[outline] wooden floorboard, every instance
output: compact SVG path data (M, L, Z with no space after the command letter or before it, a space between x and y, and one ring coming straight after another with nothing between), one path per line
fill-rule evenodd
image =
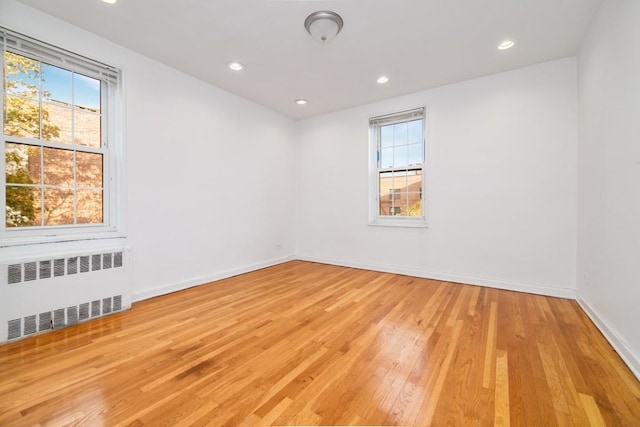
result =
M137 303L131 310L39 336L0 346L0 426L45 425L102 425L163 426L374 425L589 426L640 426L640 384L574 301L445 282L299 261L292 262Z

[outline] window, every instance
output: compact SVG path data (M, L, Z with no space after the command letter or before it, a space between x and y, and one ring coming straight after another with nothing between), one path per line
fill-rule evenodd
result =
M2 140L4 155L0 162L4 171L0 202L6 217L0 228L0 243L6 244L63 239L94 237L96 233L107 233L112 237L119 225L117 210L118 160L117 113L119 71L114 68L15 33L0 27L0 39L3 49L1 62L3 99L2 122Z
M370 224L421 227L426 227L424 179L425 149L424 131L425 127L425 108L376 117L370 119L371 159L371 172L370 183L371 193Z

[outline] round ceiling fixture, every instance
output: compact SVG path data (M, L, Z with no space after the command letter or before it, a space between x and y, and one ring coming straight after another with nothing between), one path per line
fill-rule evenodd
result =
M229 62L227 65L228 68L234 71L241 71L244 67L244 65L238 62Z
M498 49L501 50L506 50L514 46L515 44L515 42L511 40L505 40L498 45Z
M330 11L318 11L309 15L304 22L304 26L307 31L314 39L323 44L328 43L334 39L341 30L343 26L343 19L337 13Z
M305 99L297 99L296 98L295 103L299 105L303 105L307 104L308 101Z
M385 76L381 76L377 79L377 83L382 84L384 84L388 82L389 80L389 78Z
M101 0L105 3L112 4L114 4L118 1L116 0Z

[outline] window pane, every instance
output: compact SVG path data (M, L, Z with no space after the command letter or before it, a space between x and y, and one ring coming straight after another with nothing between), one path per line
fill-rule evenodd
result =
M406 145L407 143L407 123L399 123L394 125L393 124L394 132L394 143L396 146L399 145Z
M417 193L422 193L422 175L421 171L408 171L407 178L407 191Z
M94 111L99 113L101 108L100 99L101 95L100 90L101 86L99 80L78 74L74 74L74 105Z
M78 190L77 195L77 222L84 224L95 224L103 222L103 194L101 190Z
M60 104L55 104L43 103L42 110L43 129L42 134L42 139L52 141L68 143L72 142L72 109Z
M66 150L50 148L44 148L44 185L73 186L74 166L74 152L70 150Z
M33 100L12 96L6 96L5 101L6 109L5 113L4 132L7 135L28 138L40 138L40 112L38 100Z
M389 209L391 205L391 196L393 185L393 173L389 172L379 173L379 213L381 215L389 215Z
M52 101L68 106L70 106L72 101L72 72L61 68L47 64L42 64L42 80L43 100Z
M6 207L5 222L7 227L11 228L15 227L36 226L41 225L41 196L40 189L36 187L26 186L6 186Z
M103 168L102 155L100 154L78 152L76 153L77 181L77 187L102 187L103 183Z
M390 193L386 193L386 194L383 193L379 195L379 215L390 215L391 207L392 206L391 201Z
M407 191L408 182L407 180L408 176L408 172L406 171L397 171L393 173L393 188L394 188L400 191L405 192Z
M383 195L388 194L390 189L393 188L393 174L390 172L384 172L379 174L379 190L381 195Z
M381 150L380 166L378 167L383 168L388 168L393 166L393 148L386 148Z
M392 147L393 145L393 127L389 125L387 126L382 126L381 129L381 147Z
M412 144L408 146L408 165L416 165L423 164L423 144Z
M400 190L402 189L394 189L396 188L390 190L389 195L389 200L387 212L380 213L384 215L399 216L403 216L407 215L407 193Z
M408 144L418 143L422 144L422 140L423 120L415 120L408 123Z
M40 67L39 62L23 56L9 52L5 52L5 66L4 70L5 80L5 86L7 94L20 95L20 96L37 100L39 96L40 82Z
M394 149L394 167L399 167L406 166L409 164L408 157L408 148L405 144L405 146L396 146Z
M69 189L45 188L45 222L44 220L45 225L57 225L74 224L74 212L73 207L74 203L73 190Z
M7 183L32 184L39 184L41 180L41 147L22 144L17 144L7 143L5 147L5 177Z
M74 140L75 144L93 147L101 147L101 138L100 115L92 113L86 113L76 109L74 111L75 117Z
M408 198L408 203L409 205L408 209L407 216L422 216L422 201L418 193L409 193Z

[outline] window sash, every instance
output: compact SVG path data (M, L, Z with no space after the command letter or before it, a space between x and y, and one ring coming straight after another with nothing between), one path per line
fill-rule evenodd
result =
M52 141L38 138L27 138L11 136L4 133L4 110L0 117L0 129L2 133L2 151L6 153L6 144L11 143L28 145L66 150L74 152L74 169L78 167L77 153L87 153L100 154L102 158L102 223L77 223L79 206L74 204L74 223L57 225L34 225L23 227L7 227L5 217L0 222L0 246L45 241L73 240L87 238L98 238L104 233L108 233L103 237L115 237L114 232L119 231L121 223L116 207L116 201L123 199L112 191L120 185L116 176L120 175L115 156L120 156L120 150L114 143L116 120L115 102L118 98L120 75L120 71L116 68L0 27L0 43L1 53L0 81L4 82L4 52L8 51L70 71L96 79L100 81L100 147L80 145L72 141L68 143ZM0 208L6 210L7 185L5 171L5 154L0 157L0 172L3 176L0 191ZM79 187L74 175L74 183L66 188L74 190L74 203L79 195L76 190L86 190L83 185ZM36 186L42 193L47 189L57 187L43 183L42 179ZM3 106L6 101L4 95L7 90L3 83ZM43 102L41 97L37 100L42 108Z

